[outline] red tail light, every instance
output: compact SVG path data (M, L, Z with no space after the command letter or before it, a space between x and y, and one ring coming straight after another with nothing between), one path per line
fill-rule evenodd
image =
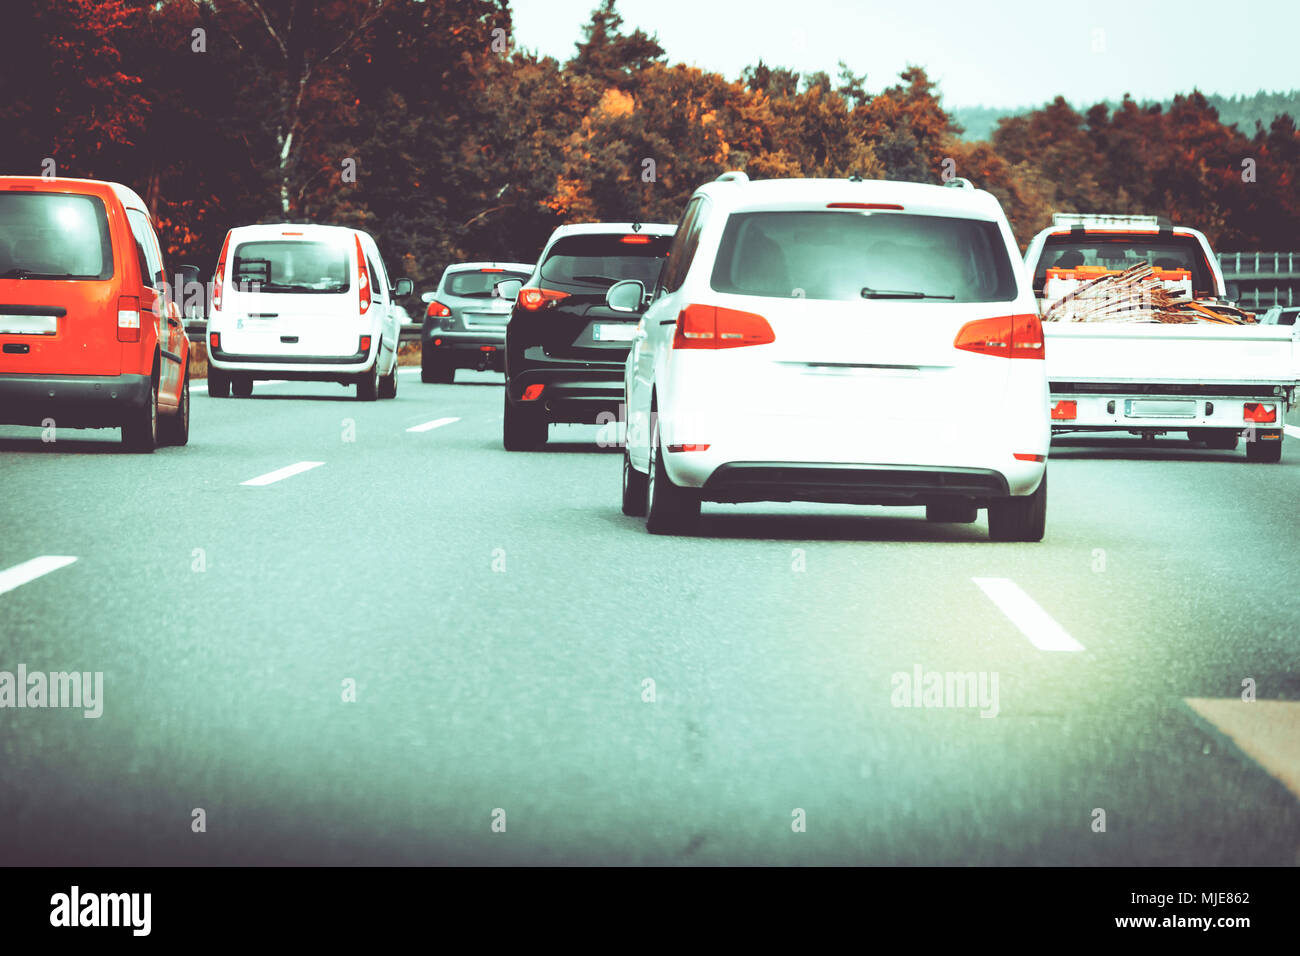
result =
M710 444L675 444L667 446L667 450L672 453L677 453L702 451L706 451L710 448Z
M672 348L677 349L720 349L768 344L775 341L774 332L765 318L753 313L719 307L691 304L679 313Z
M1027 453L1013 453L1013 456L1016 460L1034 462L1042 462L1046 460L1046 456L1041 454Z
M214 280L212 303L212 311L220 311L221 307L223 280L230 238L230 232L228 232L221 250Z
M1246 403L1243 408L1243 421L1254 423L1273 423L1277 421L1276 405L1271 403Z
M904 207L900 204L880 203L844 202L836 202L827 204L827 208L834 209L857 209L880 210L903 211Z
M429 303L426 312L427 317L434 318L443 318L451 315L451 310L446 305L434 300Z
M220 350L220 333L216 332L210 333L210 346L213 351Z
M117 339L121 342L140 342L141 316L139 298L135 296L122 296L118 298L117 329Z
M360 337L358 352L368 353L371 346L372 337L369 335L364 335Z
M1077 402L1073 400L1061 400L1054 405L1051 411L1051 419L1056 420L1075 420L1077 417Z
M650 236L638 235L628 235L620 238L620 243L633 244L649 244L651 240Z
M1043 359L1045 351L1041 322L1036 314L1020 314L976 320L965 324L959 331L953 343L956 348L977 353L1010 358Z
M550 307L564 298L568 297L568 293L556 290L535 288L524 288L519 291L517 302L528 311L537 311L545 307Z
M534 384L526 386L521 396L523 401L534 401L540 397L544 389L544 384Z
M360 313L365 315L371 303L371 295L365 258L359 236L355 236L357 258Z

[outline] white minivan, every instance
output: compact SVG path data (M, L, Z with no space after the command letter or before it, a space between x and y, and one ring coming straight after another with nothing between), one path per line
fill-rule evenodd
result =
M1044 537L1049 426L1042 328L1011 230L997 199L961 179L944 186L895 182L816 179L749 182L743 173L730 173L698 189L688 204L654 289L632 280L615 284L606 293L609 309L639 310L647 292L653 299L641 318L624 371L628 421L623 472L623 511L646 516L650 532L681 532L695 526L702 502L803 501L924 507L931 522L972 522L987 509L989 534L996 540L1036 541Z
M282 223L236 227L227 234L215 271L207 332L209 364L208 395L249 397L256 379L331 381L356 386L358 399L392 398L396 396L400 316L395 298L412 292L410 279L391 281L374 239L365 231L339 226Z

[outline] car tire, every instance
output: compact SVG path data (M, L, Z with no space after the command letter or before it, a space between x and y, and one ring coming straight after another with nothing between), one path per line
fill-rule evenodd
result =
M358 380L356 398L362 401L374 401L379 397L381 378L379 371L378 349L375 361L367 372L363 373L363 377Z
M548 437L548 423L541 410L534 408L524 408L516 405L510 401L507 387L504 397L503 422L503 445L507 451L534 451L545 445Z
M398 367L395 356L393 365L389 374L381 379L379 384L378 395L380 399L394 399L397 393Z
M434 352L431 363L432 375L432 382L440 384L454 384L456 368L452 361L450 356Z
M1230 451L1237 449L1239 439L1239 432L1235 429L1207 429L1203 434L1202 440L1208 449Z
M1283 441L1280 437L1276 440L1265 441L1257 439L1248 439L1246 445L1246 457L1249 462L1258 463L1278 463L1281 459Z
M680 534L692 532L697 525L700 515L701 501L698 491L675 485L664 468L656 426L652 433L650 473L647 477L646 527L649 532L655 534Z
M648 498L648 475L642 474L631 465L629 453L625 444L622 459L622 513L627 516L642 517L646 515Z
M157 404L158 394L157 383L151 386L150 399L145 407L131 411L130 416L121 426L121 440L127 450L138 453L152 453L158 445L158 425Z
M940 523L974 523L978 517L978 507L974 501L958 498L950 500L935 502L926 505L926 521Z
M244 399L251 397L253 393L254 384L252 378L246 375L237 375L231 377L230 385L231 393L234 397Z
M168 445L183 446L188 443L190 418L190 382L189 373L187 369L180 395L180 403L176 412L171 415L161 417L158 423L158 436L160 443Z
M213 398L228 398L231 390L231 377L224 371L213 367L209 365L207 381L207 394Z
M1038 542L1044 538L1047 497L1047 476L1045 472L1036 491L1030 495L993 499L988 506L988 522L990 539L997 541Z
M422 353L421 362L421 381L425 384L432 384L438 382L435 366L435 360L433 356L430 352L426 351Z

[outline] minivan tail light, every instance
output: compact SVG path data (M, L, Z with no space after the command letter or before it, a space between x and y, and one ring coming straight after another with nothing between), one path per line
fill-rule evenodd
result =
M230 232L228 231L221 250L214 280L211 307L213 311L221 311L223 280L230 238Z
M977 353L1010 358L1044 359L1045 347L1041 323L1037 315L1030 313L981 319L966 323L959 331L953 343L956 348Z
M1077 419L1077 401L1073 400L1060 400L1052 407L1050 419L1070 421Z
M1246 403L1243 408L1243 421L1254 423L1272 423L1277 422L1276 405L1271 403Z
M363 249L358 236L354 236L357 256L359 300L360 313L365 314L369 309L371 302L371 294Z
M568 297L568 293L556 290L536 288L524 288L519 291L517 300L522 307L529 311L537 311L543 308L552 306L564 298Z
M692 304L680 311L672 345L673 349L720 349L768 344L775 341L775 334L766 319L758 314L720 307Z
M141 315L138 296L121 296L118 300L117 325L117 339L121 342L140 342Z
M371 346L372 337L369 335L362 335L360 338L358 351L361 353L368 353Z

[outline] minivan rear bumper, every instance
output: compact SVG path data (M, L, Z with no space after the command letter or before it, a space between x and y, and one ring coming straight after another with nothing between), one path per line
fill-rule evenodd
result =
M707 500L732 503L766 501L805 501L862 504L924 504L939 499L958 497L972 498L981 503L1012 494L1006 475L987 468L784 462L730 462L715 469L702 488L702 497Z
M17 374L0 374L0 423L15 425L41 425L47 419L52 419L57 427L114 427L122 424L132 411L146 407L152 396L151 376L143 374L104 376Z

